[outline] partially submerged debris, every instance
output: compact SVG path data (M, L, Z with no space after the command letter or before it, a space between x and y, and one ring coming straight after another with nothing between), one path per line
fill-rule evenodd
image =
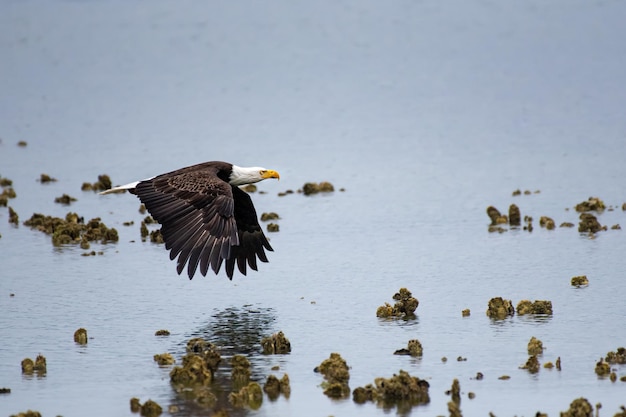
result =
M70 205L73 202L77 201L77 199L68 195L69 194L63 194L62 196L58 197L55 198L54 202L57 203L66 205Z
M93 183L83 182L81 189L83 191L93 191L98 192L107 190L112 188L112 183L110 178L107 174L103 174L98 176L98 181ZM120 190L120 192L125 192L125 190Z
M575 276L571 278L571 285L574 286L579 287L586 286L590 283L586 275L582 275L580 276Z
M45 375L47 372L47 368L46 359L43 355L39 354L34 361L28 357L21 361L22 373L29 375L35 373L39 376Z
M583 397L576 399L570 404L570 407L567 411L559 413L561 417L593 417L593 406Z
M261 221L265 221L276 220L280 219L279 215L277 213L273 212L265 212L261 214L260 219Z
M549 315L553 314L552 305L551 301L539 300L532 302L528 300L522 300L518 303L516 311L518 315L534 314L544 314Z
M326 380L322 385L324 389L324 394L332 398L344 398L350 395L350 389L348 383L350 377L349 372L349 368L345 360L337 353L331 353L330 357L313 370L322 374Z
M169 331L165 329L160 329L162 330L158 330L155 332L155 336L169 336L170 334L170 332Z
M375 378L374 385L369 384L364 387L358 387L352 392L354 402L359 403L363 403L367 401L373 401L385 408L389 408L397 406L399 412L409 411L412 407L422 404L426 404L430 402L429 393L429 383L425 380L412 376L406 371L400 370L398 375L394 374L391 378Z
M263 389L268 396L271 401L276 400L281 392L288 399L291 391L290 382L288 375L284 374L282 378L280 379L273 375L269 375Z
M74 335L74 339L75 343L79 344L84 345L88 343L87 331L83 328L80 328L75 331Z
M612 351L607 353L605 360L610 364L626 364L626 348L622 347L618 347L616 351L614 352Z
M506 300L501 297L496 297L489 300L488 307L486 314L491 318L500 320L505 318L508 316L514 316L515 310L511 301L512 300Z
M286 354L291 352L291 346L289 341L281 330L271 336L263 338L261 342L264 354Z
M420 302L415 298L414 298L409 290L405 288L401 288L398 293L394 294L393 298L397 302L392 306L386 302L385 305L378 307L376 314L379 317L395 317L414 318L415 314L414 313Z
M334 191L334 186L329 182L324 182L316 183L312 182L308 182L303 185L302 192L306 195L316 194L321 192L325 193Z
M539 221L540 227L543 227L549 230L554 230L555 228L555 221L551 218L547 216L541 216Z
M56 182L57 180L58 179L54 178L47 174L43 173L40 176L40 181L41 183Z
M256 382L251 382L240 389L237 393L233 392L229 394L229 402L235 407L241 408L247 406L254 410L258 409L262 404L263 396L263 392L260 385Z
M600 198L596 197L589 197L588 200L577 204L575 208L577 212L586 212L591 211L602 212L606 207L604 203Z
M82 240L89 241L98 241L102 243L115 242L119 240L118 231L114 228L109 228L98 218L91 219L88 223L84 223L84 218L70 212L66 216L64 220L58 217L47 216L37 213L33 214L30 219L26 220L23 224L52 236L52 243L56 246L67 244L80 244Z
M171 365L175 363L175 360L173 356L169 353L164 353L162 354L155 354L153 357L154 361L160 366L166 366Z
M470 315L470 309L466 309L462 310L462 317L469 317Z
M270 232L279 232L279 225L275 223L269 223L267 226L267 231Z
M526 369L531 373L535 373L539 372L540 366L538 359L536 354L532 354L528 359L526 363L520 368L522 369Z
M532 336L527 346L528 354L531 355L539 355L543 353L543 345L542 341L533 336Z
M408 355L416 357L418 356L422 356L423 352L423 348L420 342L416 339L411 339L413 340L409 340L407 348L403 348L395 351L394 354L399 355Z
M578 230L581 233L589 232L590 233L595 233L601 231L607 230L607 226L602 226L594 215L585 212L580 214L580 220Z

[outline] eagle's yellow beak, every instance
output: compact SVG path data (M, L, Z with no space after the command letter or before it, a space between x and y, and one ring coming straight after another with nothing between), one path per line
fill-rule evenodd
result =
M265 170L261 171L261 177L264 179L275 178L279 180L280 178L280 176L278 172L273 170Z

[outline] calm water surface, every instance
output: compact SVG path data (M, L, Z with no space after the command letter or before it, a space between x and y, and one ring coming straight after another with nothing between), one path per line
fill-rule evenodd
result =
M73 210L88 219L96 216L119 231L120 243L91 246L104 254L85 258L78 247L53 248L48 236L8 223L8 209L0 209L0 386L12 389L0 398L1 416L34 408L46 416L130 416L129 398L152 399L164 406L178 405L178 416L212 414L177 395L169 384L169 368L158 368L151 356L168 351L179 359L189 338L202 336L221 346L223 355L246 354L253 363L253 379L264 382L269 374L289 374L292 390L290 399L265 400L260 410L232 410L222 394L220 405L234 415L272 416L381 415L387 412L375 405L331 400L322 394L321 377L312 370L333 352L339 352L351 366L351 389L403 370L430 381L430 404L412 409L412 415L447 415L447 391L456 377L461 382L463 415L533 416L539 410L555 416L579 396L603 405L601 415L614 415L626 401L626 383L596 377L595 361L626 343L625 262L626 244L622 230L601 231L594 240L567 227L548 232L537 224L541 215L578 224L574 205L594 195L617 209L599 214L601 224L625 226L626 124L625 5L619 2L541 1L505 4L482 1L425 3L364 1L254 4L219 2L32 1L0 3L0 175L12 179L18 197L9 201L23 222L36 212L59 216ZM140 241L138 200L132 195L100 196L79 188L106 172L118 185L201 161L217 159L277 169L281 182L263 182L253 197L258 212L278 211L280 232L269 234L275 252L249 277L199 276L191 281L177 275L162 246ZM555 311L552 317L515 317L494 323L484 315L489 299L498 295L514 301L551 299ZM488 234L487 205L505 211L512 202L534 218L535 230ZM401 287L408 287L420 301L415 321L378 320L374 312ZM540 362L562 360L562 371L541 369L536 376L518 368L529 358L525 347L532 335L542 340L546 349ZM261 356L259 339L280 330L292 341L291 355ZM327 180L346 191L322 196L276 195L310 181ZM40 353L47 357L48 373L44 378L21 376L20 361ZM421 360L391 354L415 337L425 346ZM84 326L90 335L88 346L75 345L71 334ZM570 287L570 277L584 274L592 281L587 289ZM63 192L79 199L69 207L53 203ZM222 369L215 389L229 390L228 369ZM41 172L59 179L52 184L38 183ZM541 192L512 197L515 188ZM156 338L155 330L170 329L170 337ZM625 366L615 366L618 377L626 376ZM460 317L466 307L472 316Z

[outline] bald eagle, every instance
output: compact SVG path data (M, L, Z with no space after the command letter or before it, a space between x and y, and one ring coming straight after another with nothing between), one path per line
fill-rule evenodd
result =
M257 258L263 262L268 262L264 249L273 251L258 222L257 215L250 196L238 187L271 178L279 179L278 172L260 167L240 167L227 162L211 161L183 168L150 178L109 189L99 194L107 194L122 190L127 190L138 197L155 220L159 221L166 249L170 250L170 260L177 258L177 271L180 275L187 264L187 274L191 280L199 266L202 275L206 277L209 267L217 274L224 260L227 277L232 280L235 263L242 274L246 275L247 266L257 271Z

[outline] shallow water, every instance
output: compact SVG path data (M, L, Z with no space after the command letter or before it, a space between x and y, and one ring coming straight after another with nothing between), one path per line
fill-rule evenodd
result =
M72 210L87 218L98 217L121 233L118 244L92 245L104 255L83 258L78 247L53 248L50 238L25 226L11 227L6 209L0 210L0 386L12 389L0 398L2 416L33 408L46 415L128 415L131 396L179 407L178 416L212 414L177 395L169 384L169 368L158 368L151 356L168 351L180 359L187 339L201 335L218 344L226 355L245 353L253 362L253 378L263 383L269 373L290 375L291 398L264 402L259 410L233 410L219 397L232 416L380 415L386 412L375 405L331 400L322 395L321 377L312 370L333 352L339 352L351 366L351 389L403 369L430 382L431 403L413 409L414 414L447 415L447 391L456 377L460 380L464 415L533 415L539 410L555 415L580 396L603 405L600 415L613 415L625 402L626 383L596 377L595 361L626 343L626 304L624 300L624 231L601 231L594 240L567 227L548 232L537 224L541 215L578 224L574 205L595 194L615 208L598 216L602 225L626 224L621 206L624 201L626 73L622 3L558 1L503 5L484 1L423 3L331 2L245 5L220 2L29 1L0 3L0 176L11 178L18 196L9 202L24 222L35 212L60 216ZM282 180L262 183L253 198L258 212L278 211L280 232L269 234L274 250L258 272L230 281L223 276L179 277L162 246L140 241L138 199L129 195L99 196L79 188L106 172L117 185L201 161L216 159L277 169ZM519 317L493 322L484 315L489 299L498 295L513 300L552 300L553 317ZM487 205L504 210L513 202L534 219L534 232L487 233ZM378 320L374 312L401 287L408 287L420 301L415 321ZM535 376L517 368L527 361L526 344L534 335L547 347L540 362L562 360L563 371L541 369ZM346 189L329 195L277 197L277 193L323 179ZM263 357L258 340L280 329L291 340L292 354ZM44 378L21 376L20 361L40 353L47 357L48 373ZM421 360L391 354L417 337L425 348ZM72 333L84 326L90 335L88 346L74 345ZM591 279L588 288L571 288L570 277L585 274ZM52 202L65 192L79 199L68 208ZM230 388L227 369L219 375L215 390ZM36 180L45 172L59 180L45 185ZM541 192L511 197L515 188ZM170 337L154 337L155 330L170 329ZM616 366L617 377L626 376L626 367ZM460 317L464 308L471 308L471 317Z

